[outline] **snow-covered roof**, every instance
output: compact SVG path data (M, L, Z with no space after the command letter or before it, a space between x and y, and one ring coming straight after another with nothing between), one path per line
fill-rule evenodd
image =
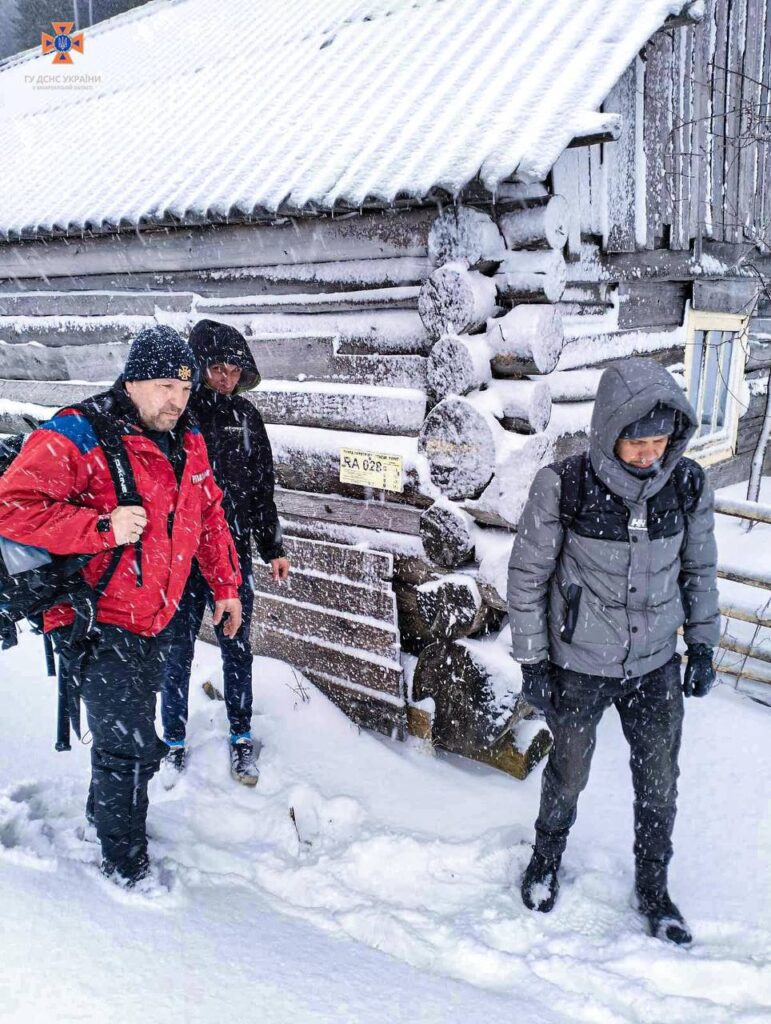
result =
M157 0L151 4L85 31L85 51L64 67L33 51L0 67L0 234L10 235L98 229L172 219L197 220L307 207L424 196L437 187L455 194L477 176L491 190L514 173L526 180L542 178L572 138L598 124L597 109L639 49L686 0L246 0Z

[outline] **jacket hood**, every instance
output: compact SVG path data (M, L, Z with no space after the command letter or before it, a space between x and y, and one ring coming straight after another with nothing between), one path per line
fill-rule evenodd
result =
M696 414L680 387L668 371L653 360L642 358L629 358L611 365L601 374L590 427L590 459L595 473L609 489L620 497L632 501L646 500L662 488L685 451L697 428ZM651 412L658 403L675 409L675 428L661 462L660 471L648 479L639 479L625 469L613 450L622 431L632 423Z
M260 382L260 375L250 349L242 334L231 325L205 319L196 323L192 329L187 343L194 353L199 373L199 389L204 387L203 381L205 368L216 363L226 363L240 368L243 373L233 394L238 394L255 388Z

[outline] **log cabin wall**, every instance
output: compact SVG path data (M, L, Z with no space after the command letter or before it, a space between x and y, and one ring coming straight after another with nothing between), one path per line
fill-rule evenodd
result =
M526 717L504 625L507 551L533 476L541 466L583 447L601 367L632 352L650 353L677 372L683 368L685 303L695 301L695 282L733 281L736 242L701 231L699 189L686 191L681 172L698 162L672 130L688 80L673 83L698 44L693 26L660 33L612 91L583 146L567 149L544 181L507 181L492 196L475 181L450 202L404 201L389 209L332 216L297 216L259 221L0 245L1 426L10 430L113 379L122 366L131 336L147 322L167 322L184 333L201 316L233 323L247 336L265 380L253 397L268 423L280 485L277 499L297 571L283 593L261 590L253 635L254 650L293 662L356 720L399 736L409 724L447 747L524 775L546 748L549 738ZM398 454L404 458L403 491L383 493L339 482L340 447ZM756 321L749 375L758 374L751 419L758 423L766 346L761 321ZM666 195L654 170L668 159L674 173Z
M553 304L565 288L565 205L538 184L510 187L496 205L409 208L342 218L296 219L291 221L16 244L0 250L1 429L29 430L29 420L96 391L119 373L133 334L153 321L170 324L185 334L201 316L231 323L246 335L264 380L252 397L268 425L279 481L277 500L295 570L281 591L260 583L252 640L256 652L290 660L356 720L400 737L406 730L409 708L431 696L451 748L471 752L507 708L512 722L506 742L486 758L523 774L545 749L544 732L523 727L525 737L517 747L515 725L526 711L515 709L516 680L508 675L502 694L486 648L456 648L455 640L497 635L503 616L503 593L480 578L476 543L481 523L494 526L487 539L506 545L533 474L550 456L551 394L538 377L555 367L563 341L561 319ZM476 741L459 732L452 708L458 692L443 697L424 661L415 695L403 675L401 651L419 653L438 642L451 645L447 654L474 668ZM339 482L340 447L399 454L404 458L404 490L389 494ZM463 378L453 345L472 356L471 376ZM511 504L502 480L510 481L516 496Z

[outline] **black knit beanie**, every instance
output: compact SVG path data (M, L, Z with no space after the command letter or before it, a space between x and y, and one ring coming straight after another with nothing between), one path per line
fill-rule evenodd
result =
M620 439L637 439L650 437L669 436L673 434L675 430L676 413L675 409L659 402L649 413L625 427L619 435Z
M122 374L122 379L129 382L134 381L166 379L176 379L193 383L196 377L196 364L192 350L174 329L165 325L153 325L142 330L134 339Z

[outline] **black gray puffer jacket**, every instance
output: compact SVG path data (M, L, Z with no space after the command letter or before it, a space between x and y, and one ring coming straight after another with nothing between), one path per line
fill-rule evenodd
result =
M254 405L239 393L258 386L260 378L255 362L244 338L232 326L202 319L191 331L189 343L195 355L202 379L205 368L218 362L239 366L242 372L236 392L231 395L222 395L208 388L201 379L194 390L189 407L204 436L215 479L223 492L223 508L240 560L250 557L250 536L254 538L261 558L266 562L284 555L282 532L274 499L274 470L271 446L260 413Z
M670 374L652 360L631 358L607 368L601 379L594 408L581 511L568 526L560 520L561 467L544 467L536 476L514 540L509 566L508 599L514 658L522 663L549 660L575 672L620 678L640 676L665 664L675 652L677 629L683 624L686 643L716 645L720 636L712 491L700 467L681 458L696 428L694 411ZM657 474L641 480L627 471L613 452L622 429L651 411L660 402L677 410L676 427ZM684 515L671 475L680 461L678 473L698 482L697 499Z

